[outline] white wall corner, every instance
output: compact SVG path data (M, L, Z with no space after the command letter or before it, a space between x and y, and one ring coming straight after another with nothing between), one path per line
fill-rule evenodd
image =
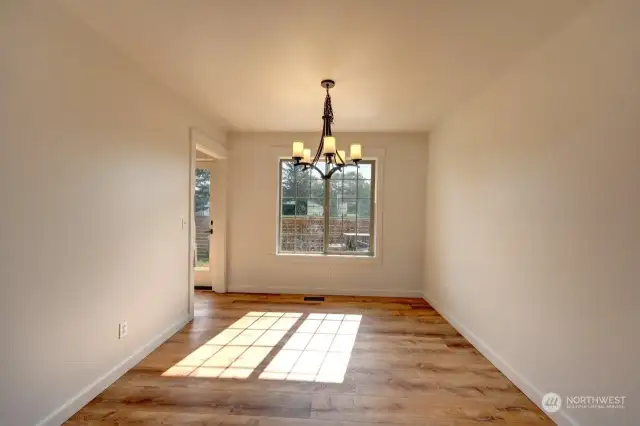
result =
M429 304L485 357L502 373L536 405L542 410L541 403L544 394L537 388L533 384L529 379L516 370L505 360L465 325L460 322L445 309L436 299L429 297L425 288L424 300ZM564 410L554 413L546 413L558 426L580 426L580 424Z

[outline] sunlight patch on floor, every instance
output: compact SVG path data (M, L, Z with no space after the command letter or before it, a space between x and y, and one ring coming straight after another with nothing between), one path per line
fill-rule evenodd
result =
M259 312L249 312L226 329L162 374L162 376L177 377L224 378L246 379L294 325L303 313Z
M259 376L260 379L275 380L289 380L334 383L342 383L346 372L362 316L355 315L314 313L308 316L292 336Z

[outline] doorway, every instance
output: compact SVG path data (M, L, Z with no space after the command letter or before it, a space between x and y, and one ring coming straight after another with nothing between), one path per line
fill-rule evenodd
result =
M188 253L188 307L190 316L194 315L195 288L203 287L222 294L227 291L226 279L227 189L227 151L225 147L197 129L192 127L190 134L189 201L188 226L189 230Z
M214 160L205 153L197 150L196 155L195 180L194 191L194 213L193 222L195 227L194 262L194 285L198 288L211 289L213 280L212 269L213 259L214 253L212 245L212 238L214 225L212 211L211 195L212 191L211 178Z

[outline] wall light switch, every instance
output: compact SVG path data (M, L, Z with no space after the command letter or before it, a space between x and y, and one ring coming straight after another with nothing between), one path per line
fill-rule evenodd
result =
M128 326L127 321L125 321L119 324L119 331L118 338L121 339L122 339L127 336L128 332Z

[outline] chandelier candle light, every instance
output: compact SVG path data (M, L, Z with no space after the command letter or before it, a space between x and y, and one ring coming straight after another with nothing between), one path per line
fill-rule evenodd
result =
M326 89L326 95L324 104L323 123L322 133L318 149L313 159L311 157L311 149L305 149L303 141L294 141L292 158L295 162L295 166L300 166L305 170L312 168L318 171L323 179L330 179L333 174L345 167L350 166L357 166L362 159L362 150L360 144L352 144L350 147L350 163L347 159L345 150L337 150L336 140L332 133L331 126L333 123L333 112L329 90L335 86L334 80L323 80L321 83L322 87ZM324 155L326 164L332 166L327 170L322 170L316 165Z

